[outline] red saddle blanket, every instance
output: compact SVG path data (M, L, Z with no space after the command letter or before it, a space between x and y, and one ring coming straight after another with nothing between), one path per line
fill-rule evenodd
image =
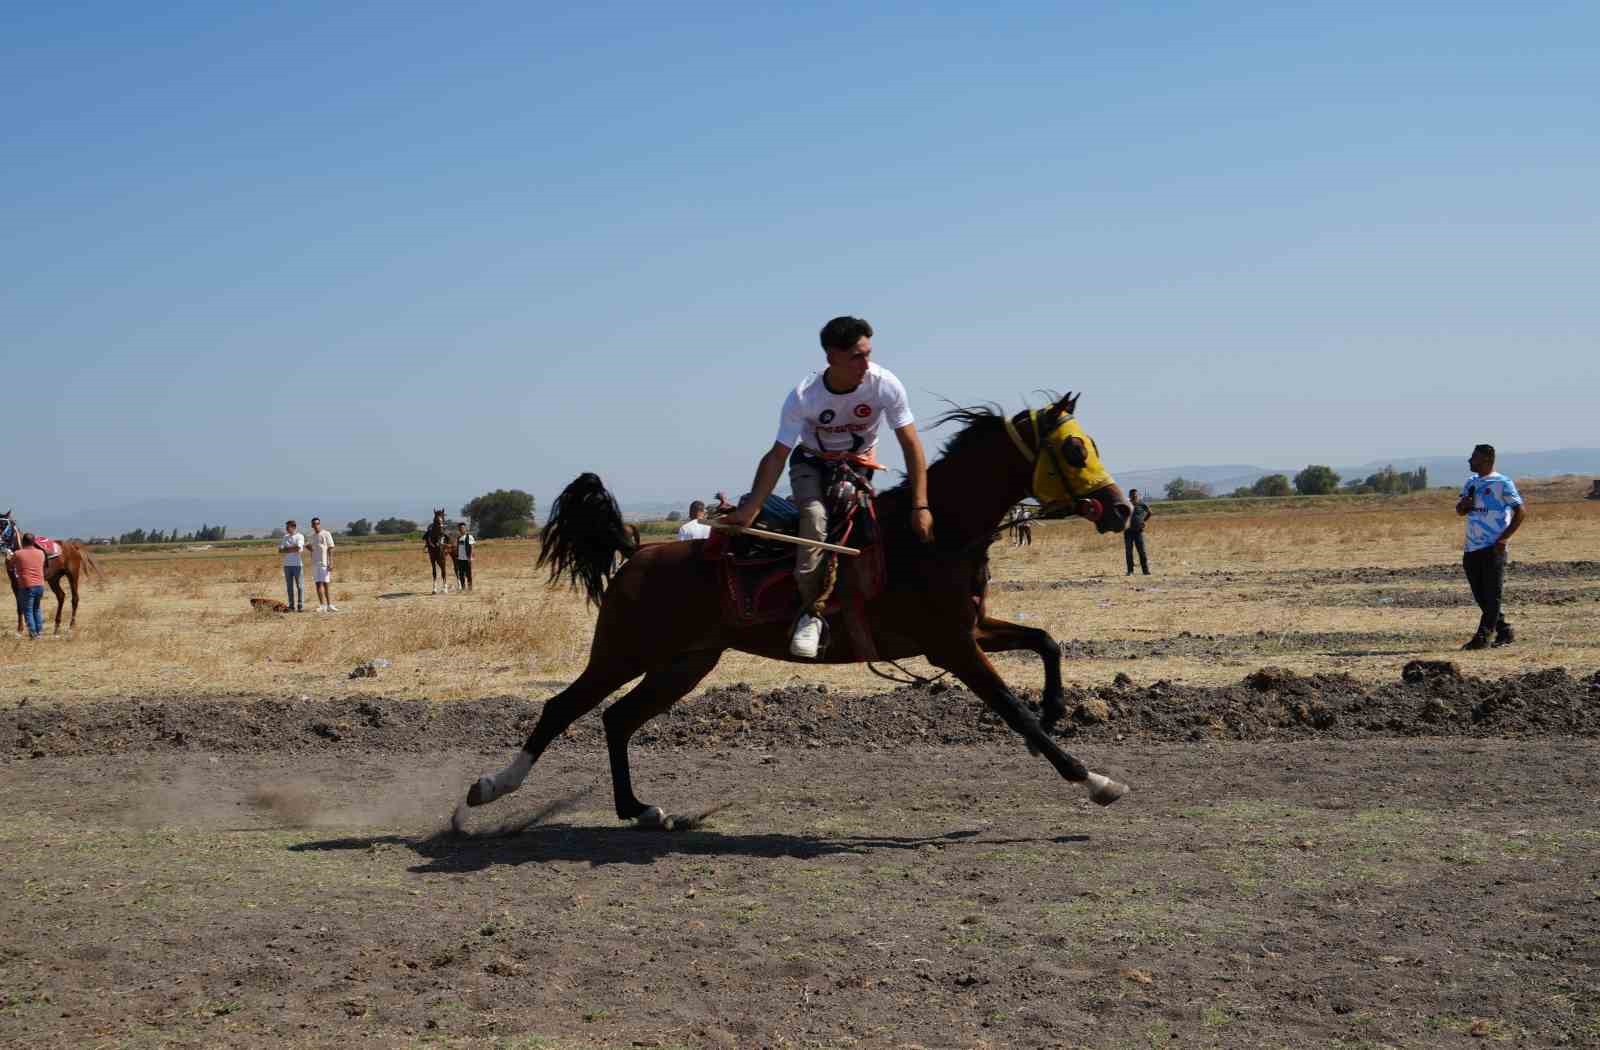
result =
M51 538L36 535L34 539L35 545L44 553L47 560L60 556L61 550L59 542Z
M729 624L741 627L793 620L799 611L798 586L794 577L794 557L743 559L736 557L728 533L715 532L703 544L702 556L717 562L724 617ZM839 578L823 609L831 627L842 613L848 633L861 645L871 643L865 622L864 604L882 592L886 576L881 544L872 543L857 556L839 555Z

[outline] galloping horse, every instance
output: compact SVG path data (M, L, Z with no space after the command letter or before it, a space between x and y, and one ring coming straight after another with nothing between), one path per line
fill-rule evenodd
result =
M443 586L443 593L450 594L450 582L452 575L447 566L446 559L447 555L453 557L455 544L453 537L449 536L445 524L445 509L434 509L433 519L424 534L424 541L430 562L430 570L433 582L432 593L438 594Z
M101 576L101 570L86 548L74 542L58 541L61 553L45 563L45 581L57 599L54 633L60 634L62 613L66 599L61 583L63 575L68 579L71 595L71 615L68 626L69 633L74 628L79 601L80 580L89 573ZM0 548L15 552L20 546L21 534L9 511L0 516ZM19 604L16 634L21 635L25 629ZM18 596L17 580L8 572L14 599Z
M938 421L964 423L928 471L927 490L936 528L932 544L921 543L910 529L910 493L904 484L881 495L876 508L887 577L882 592L865 604L875 654L858 652L847 630L836 630L822 662L842 663L921 656L956 675L1068 781L1086 784L1092 801L1106 806L1124 794L1127 786L1089 769L1057 744L1047 730L1065 714L1058 644L1044 631L987 616L988 549L1008 512L1025 494L1034 496L1052 517L1074 513L1094 521L1100 533L1123 531L1132 509L1100 459L1094 443L1073 418L1077 398L1070 394L1045 409L1008 417L991 408L957 408ZM781 660L790 660L787 623L739 626L726 622L719 590L719 565L703 556L705 540L637 546L629 540L615 500L593 473L579 476L553 503L538 564L549 566L551 584L564 576L600 607L589 663L575 682L547 703L526 743L507 767L470 785L465 804L480 806L519 788L541 754L569 725L633 678L644 679L603 714L617 816L643 826L672 828L679 822L634 796L627 747L636 730L690 692L730 649ZM1044 660L1041 723L1009 689L984 653L1030 649Z

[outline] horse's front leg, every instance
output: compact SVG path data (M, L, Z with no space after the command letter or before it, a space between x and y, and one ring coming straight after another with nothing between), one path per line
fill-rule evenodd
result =
M1045 678L1044 688L1041 698L1041 724L1047 732L1066 714L1062 679L1060 646L1052 636L1044 630L1025 626L984 615L976 625L976 636L979 647L986 653L1013 651L1030 651L1036 653L1043 662Z
M1127 792L1127 786L1104 775L1090 771L1080 760L1062 750L1009 688L979 647L975 636L950 638L942 644L929 647L925 655L930 662L953 673L1028 743L1030 749L1042 753L1066 780L1076 783L1085 783L1092 801L1100 805L1109 805Z

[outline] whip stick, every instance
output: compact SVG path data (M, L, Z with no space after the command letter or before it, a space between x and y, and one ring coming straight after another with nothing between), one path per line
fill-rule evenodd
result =
M713 521L708 523L715 530L746 535L793 545L830 551L853 556L857 556L861 553L858 549L811 539L777 533L762 529L740 526Z

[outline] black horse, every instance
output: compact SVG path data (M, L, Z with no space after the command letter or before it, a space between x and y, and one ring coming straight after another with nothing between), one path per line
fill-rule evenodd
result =
M1033 495L1049 517L1076 514L1094 520L1100 532L1122 532L1132 508L1100 462L1097 447L1072 418L1077 399L1069 394L1045 410L1008 417L990 408L956 409L938 421L964 423L928 470L928 497L935 523L935 541L924 545L910 529L910 494L903 484L876 501L887 574L883 591L865 604L874 652L861 652L841 623L822 661L840 663L922 656L957 676L1068 781L1085 783L1095 803L1111 804L1127 787L1091 770L1056 744L1047 729L1065 714L1058 644L1045 631L991 618L985 611L989 548L1007 515L1024 495ZM595 474L583 474L553 503L539 560L555 583L564 575L600 607L589 663L574 684L547 702L530 738L509 766L472 784L466 804L482 805L518 788L545 748L573 722L633 678L644 678L604 714L617 815L647 826L673 826L675 819L635 798L626 750L634 731L693 690L729 648L788 661L788 624L738 625L724 621L717 563L702 557L703 541L639 545L628 534L614 499ZM984 653L1030 649L1044 659L1043 724L1006 686Z

